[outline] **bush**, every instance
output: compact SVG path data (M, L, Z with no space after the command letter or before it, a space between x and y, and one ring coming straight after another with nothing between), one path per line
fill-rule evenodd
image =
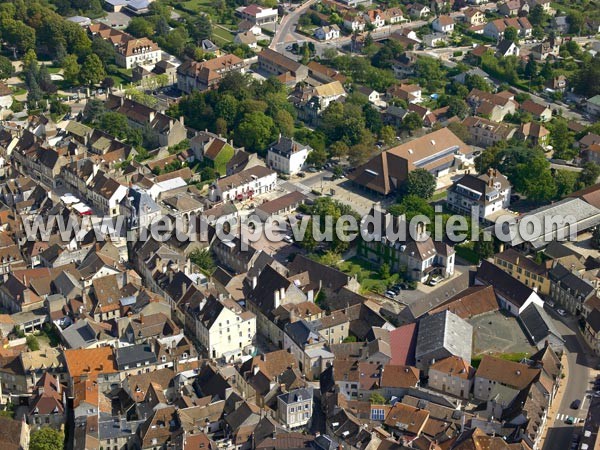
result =
M36 351L40 349L39 342L37 338L34 335L30 335L26 337L26 339L27 347L32 351Z
M461 51L456 51L454 52L453 53L453 57L459 57L463 55L463 52Z

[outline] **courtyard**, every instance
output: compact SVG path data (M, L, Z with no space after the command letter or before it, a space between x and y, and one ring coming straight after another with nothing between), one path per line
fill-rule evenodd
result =
M524 333L517 319L504 311L496 311L481 315L468 320L473 327L473 356L488 354L499 356L503 355L504 359L520 359L535 352L536 348L531 345Z

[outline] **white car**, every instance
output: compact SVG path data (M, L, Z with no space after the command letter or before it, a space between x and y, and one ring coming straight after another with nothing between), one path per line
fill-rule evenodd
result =
M561 309L557 309L556 312L561 316L566 316L566 314L567 314L565 310Z
M549 300L545 302L548 306L548 307L553 308L555 305L556 304L552 301Z

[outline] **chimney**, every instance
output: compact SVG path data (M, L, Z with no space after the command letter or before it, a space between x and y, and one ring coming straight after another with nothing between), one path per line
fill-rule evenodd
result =
M143 313L140 313L139 318L140 323L143 324L144 322L144 318Z
M280 292L279 290L275 290L274 295L274 309L276 309L280 306L281 302L280 296Z
M179 117L179 120L183 127L184 125L185 127L184 117L183 115Z

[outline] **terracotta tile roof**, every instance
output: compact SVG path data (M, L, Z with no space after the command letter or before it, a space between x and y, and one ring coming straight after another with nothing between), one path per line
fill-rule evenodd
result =
M99 374L108 374L117 372L113 350L111 347L101 347L92 349L71 349L63 351L66 362L68 371L71 378L76 379L82 376L87 376L89 380L95 380Z
M436 362L429 367L429 370L434 370L455 377L466 379L471 379L475 373L475 369L463 359L457 356L451 356Z
M391 409L386 418L384 424L389 427L401 429L406 432L417 436L423 429L429 417L429 411L424 410L400 403L396 403Z
M521 104L521 109L525 111L529 112L537 116L538 116L545 112L548 106L542 105L531 100L527 100Z
M468 319L488 312L497 311L499 306L494 290L493 286L473 286L455 296L441 306L429 311L429 316L445 310L449 310L463 319Z
M475 376L494 381L518 390L522 390L526 388L540 376L540 369L532 368L527 365L515 362L505 360L491 356L485 355L482 359Z
M396 365L413 365L415 362L415 355L417 331L417 323L411 323L397 328L394 330L390 331L390 347L392 354L391 364Z
M419 381L420 370L411 366L387 364L389 365L384 366L381 381L381 387L400 388L404 388L415 387Z
M0 82L0 97L12 95L12 90L4 83Z

